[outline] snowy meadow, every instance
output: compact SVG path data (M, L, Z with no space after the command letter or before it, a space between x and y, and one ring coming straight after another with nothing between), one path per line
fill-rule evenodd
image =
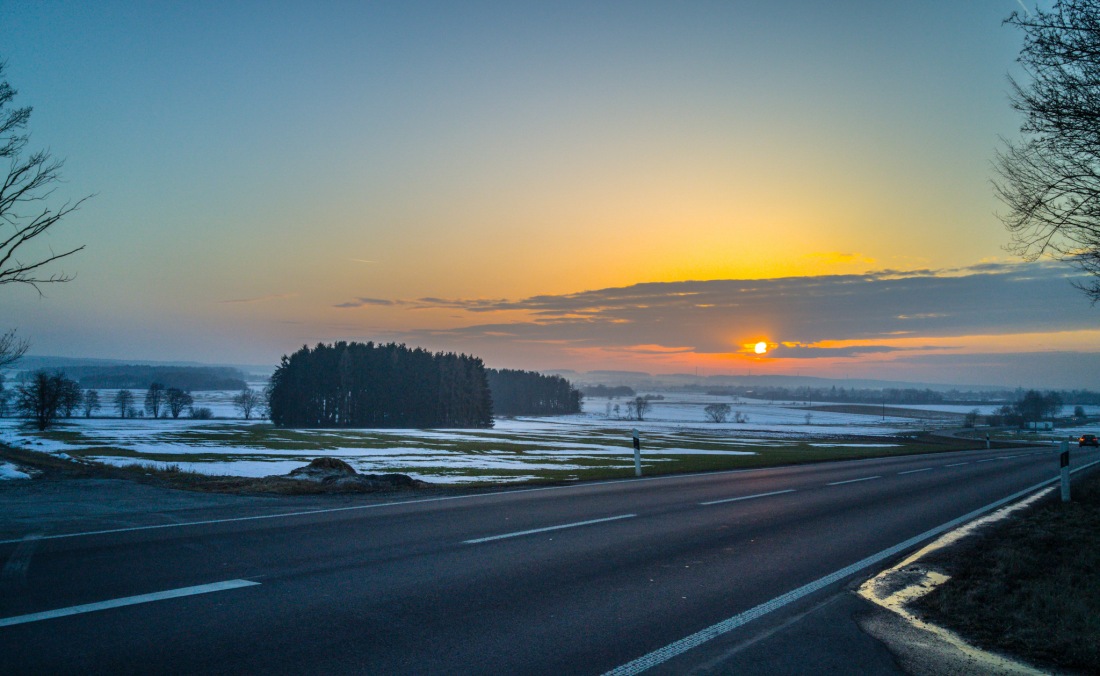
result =
M586 399L580 415L497 419L493 429L332 429L310 430L276 428L265 420L242 420L232 404L233 392L197 392L195 405L211 408L216 418L208 420L99 417L64 419L47 433L37 433L17 418L0 419L0 443L116 465L136 464L210 474L259 477L284 474L318 457L329 456L344 460L361 473L400 473L434 483L476 483L582 479L633 475L632 431L636 429L641 437L643 468L649 472L726 469L932 450L914 439L919 433L939 428L957 428L969 406L915 407L906 413L892 408L858 407L849 413L820 409L837 407L806 402L774 402L679 392L656 392L642 421L624 419L626 399ZM730 421L718 423L708 420L703 408L714 403L730 405Z

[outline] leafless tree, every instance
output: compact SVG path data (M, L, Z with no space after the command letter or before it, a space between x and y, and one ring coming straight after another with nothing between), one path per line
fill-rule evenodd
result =
M98 391L94 389L89 389L84 391L82 403L84 415L89 418L99 409L101 408Z
M644 420L644 416L648 411L651 405L647 397L638 396L633 400L627 402L627 409L630 418L640 421Z
M31 375L18 386L17 393L17 407L23 414L33 418L38 429L43 432L55 421L65 404L66 393L74 388L79 389L75 382L65 377L63 373L40 370Z
M178 418L185 408L192 406L194 402L193 398L191 394L178 388L168 388L166 395L166 403L169 412L173 418Z
M251 415L255 408L262 403L262 397L260 393L250 388L245 387L233 399L234 405L239 409L246 420L250 419Z
M1010 209L1000 216L1012 239L1009 249L1031 261L1045 255L1072 263L1092 277L1092 282L1077 285L1095 302L1100 299L1100 0L1056 0L1050 9L1024 13L1014 12L1005 22L1022 30L1025 42L1017 59L1031 80L1025 85L1013 79L1013 107L1024 115L1020 142L1005 142L1005 149L998 153L995 164L1001 180L994 182L996 194Z
M123 389L116 392L113 402L119 413L119 418L125 418L133 407L134 395L130 390Z
M731 408L729 404L721 403L719 404L709 404L704 409L704 413L709 420L715 423L722 423L726 422L731 412Z
M15 330L10 330L0 336L0 368L12 365L21 358L28 348L29 344L24 340L17 338Z
M49 151L41 150L24 154L29 137L25 130L32 111L30 107L13 108L11 104L17 92L6 80L0 79L0 158L8 161L8 172L0 184L0 284L17 283L27 284L37 289L40 284L70 281L73 277L64 273L46 273L42 268L82 250L83 246L57 252L52 249L32 252L28 246L62 219L80 207L90 196L52 206L48 203L61 177L63 161L53 157ZM6 65L0 61L0 78Z
M144 399L144 410L154 418L158 418L165 399L165 386L158 382L154 382L149 386Z

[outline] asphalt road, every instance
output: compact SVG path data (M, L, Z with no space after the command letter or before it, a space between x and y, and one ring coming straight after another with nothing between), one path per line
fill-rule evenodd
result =
M916 456L393 502L254 500L159 511L131 526L99 528L95 522L57 523L0 542L0 673L171 673L582 674L657 672L683 673L714 657L716 646L752 642L753 634L802 613L857 577L865 577L952 523L1058 475L1058 455L1050 450L1029 448ZM1076 466L1098 457L1074 451ZM765 654L755 671L769 673Z

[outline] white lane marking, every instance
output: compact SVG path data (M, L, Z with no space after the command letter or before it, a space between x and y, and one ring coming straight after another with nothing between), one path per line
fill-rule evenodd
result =
M238 579L226 581L121 598L100 602L5 618L0 618L0 627L15 625L114 608L182 597L258 585L261 583L248 580Z
M604 676L629 676L640 673L664 663L675 657L804 597L896 555L918 544L1042 488L1059 480L1055 477L1015 493L943 524L863 559L812 582L665 646L607 672ZM1074 470L1080 471L1100 462L1095 461Z
M584 526L589 525L636 517L636 513L617 516L559 525L516 532L474 539L464 541L464 544L475 544L545 532Z
M882 478L881 475L875 475L877 476L866 477L842 481L827 483L826 486L834 486L859 482L871 480L878 479Z
M989 458L975 461L975 464L984 463L998 460L999 458L993 457L995 458Z
M917 469L899 472L896 474L903 475L922 472L930 471L934 468L923 468L921 469Z
M944 465L944 467L954 467L963 466L969 464L969 462L963 462L959 463Z
M764 493L739 497L730 498L704 502L700 502L699 505L706 506L731 502L746 500L795 492L795 488L777 491Z

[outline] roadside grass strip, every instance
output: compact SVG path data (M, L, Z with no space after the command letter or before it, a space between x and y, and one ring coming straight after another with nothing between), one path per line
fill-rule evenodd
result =
M606 672L604 676L628 676L641 673L664 663L690 650L751 622L874 565L897 555L919 544L1054 483L1060 480L1054 477L984 506L899 543L816 580L649 653L630 662ZM1095 461L1070 471L1076 473L1099 463Z
M10 626L121 607L227 590L258 585L261 583L248 580L237 579L225 581L121 598L100 602L5 618L0 618L0 627Z
M515 532L462 541L465 544L476 544L510 538L566 529L637 517L636 513L590 520L585 521Z
M753 499L789 493L795 492L795 489L788 489L784 490L770 492L745 496L723 499L698 503L701 505L706 506Z

